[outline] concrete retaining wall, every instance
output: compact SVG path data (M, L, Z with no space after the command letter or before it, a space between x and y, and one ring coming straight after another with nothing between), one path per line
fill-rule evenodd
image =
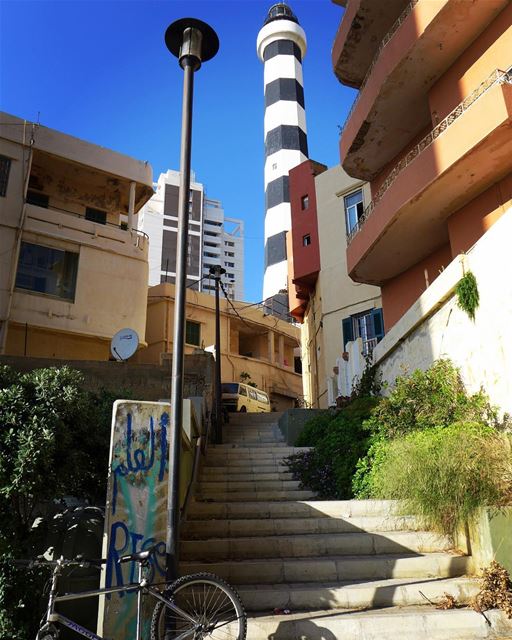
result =
M303 409L295 408L285 411L279 420L278 424L281 431L285 438L286 442L289 446L294 446L297 438L307 421L325 410L317 409Z

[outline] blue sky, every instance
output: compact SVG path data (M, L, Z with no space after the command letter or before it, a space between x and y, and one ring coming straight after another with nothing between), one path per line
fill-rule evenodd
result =
M245 300L256 301L262 299L264 199L263 184L263 67L256 55L256 38L272 1L263 0L53 0L0 0L0 109L33 121L40 117L40 123L151 163L155 180L162 171L179 168L182 74L176 59L166 50L163 37L167 25L178 18L192 16L210 23L220 36L220 50L216 57L204 65L195 76L194 117L192 163L197 179L205 184L208 196L222 201L227 215L245 219ZM341 85L332 72L330 52L343 9L327 0L288 0L307 34L308 50L304 62L304 84L310 157L331 166L338 164L338 126L343 124L356 92Z

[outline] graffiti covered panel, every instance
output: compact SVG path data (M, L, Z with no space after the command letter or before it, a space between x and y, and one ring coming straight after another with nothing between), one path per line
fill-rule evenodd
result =
M114 405L113 413L103 552L108 561L102 571L101 586L127 586L127 590L102 598L99 609L98 630L104 637L120 640L130 640L135 637L136 625L136 594L129 590L128 585L136 579L138 566L134 562L120 565L117 561L121 556L141 551L157 544L157 553L151 568L151 581L161 582L165 575L165 551L169 433L169 419L170 405L165 403L117 400ZM149 626L154 602L144 602L143 617L143 637L149 637Z

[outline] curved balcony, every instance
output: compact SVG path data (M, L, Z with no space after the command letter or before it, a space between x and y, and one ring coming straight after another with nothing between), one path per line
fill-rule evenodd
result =
M407 0L361 0L350 0L344 14L334 41L332 52L332 62L334 73L342 83L355 88L359 88L377 51L379 44L407 3ZM345 5L347 2L339 3Z
M431 123L428 95L429 90L468 46L508 3L507 0L490 0L467 3L456 0L413 0L408 5L382 41L363 81L360 92L347 119L340 140L340 155L343 167L351 176L370 181Z
M497 70L462 102L403 158L389 174L348 239L347 262L350 277L356 281L380 285L412 266L449 241L446 221L448 217L493 184L512 171L512 75Z

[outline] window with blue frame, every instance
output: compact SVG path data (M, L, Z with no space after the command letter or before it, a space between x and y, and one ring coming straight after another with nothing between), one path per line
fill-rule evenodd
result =
M381 340L384 335L384 328L382 308L370 310L344 318L342 322L344 351L348 342L361 338L363 345L363 355L370 355L377 343Z
M362 189L361 189L349 194L344 197L345 217L347 234L351 233L358 223L364 212L363 195Z
M78 253L53 248L22 241L21 245L16 278L16 288L31 291L36 293L48 295L74 302L78 267Z

